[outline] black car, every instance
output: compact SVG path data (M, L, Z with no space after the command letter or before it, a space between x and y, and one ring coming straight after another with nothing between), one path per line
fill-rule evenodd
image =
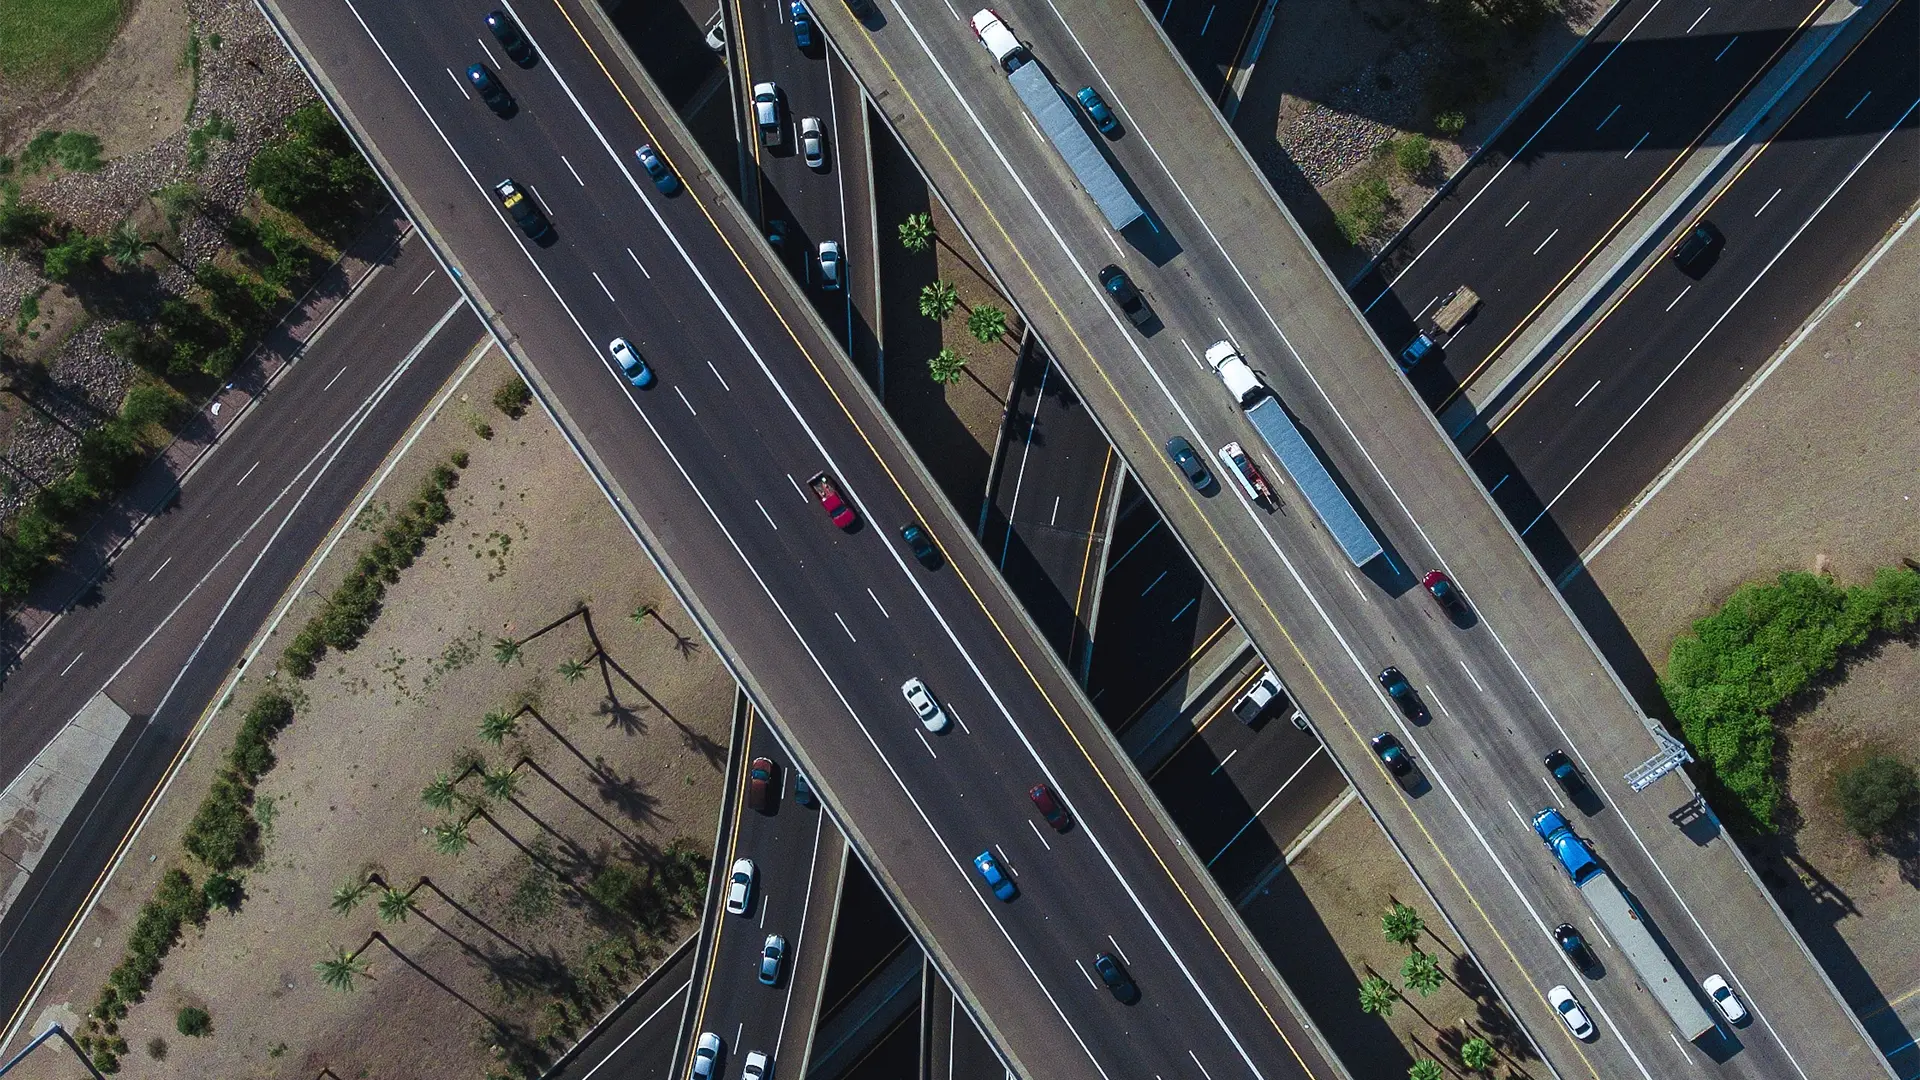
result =
M484 21L489 31L513 62L523 68L532 67L537 60L537 54L529 40L509 15L502 11L497 10L488 14Z
M1429 717L1428 711L1417 695L1410 683L1397 667L1390 666L1379 672L1378 680L1400 710L1407 718L1417 723L1425 723Z
M1383 731L1370 738L1369 744L1375 753L1395 777L1406 777L1412 773L1413 765L1411 757L1393 734Z
M1704 272L1723 239L1718 230L1709 222L1701 219L1671 249L1671 258L1683 272L1691 275Z
M1165 448L1169 457L1184 474L1196 490L1204 492L1213 486L1213 477L1201 460L1190 443L1184 437L1176 436L1169 439Z
M813 808L817 803L817 799L809 782L803 773L794 770L794 788L793 797L796 804L803 807Z
M504 118L512 116L517 110L517 104L514 98L504 87L497 76L485 64L475 63L469 66L466 73L469 82L490 110Z
M1109 296L1128 319L1137 327L1144 327L1153 320L1154 314L1143 297L1119 267L1109 264L1098 273L1099 281Z
M1557 784L1571 797L1578 799L1589 788L1575 765L1564 750L1557 749L1545 755L1542 762Z
M1120 1002L1130 1005L1139 1000L1140 992L1128 975L1118 959L1113 954L1102 952L1095 957L1094 965L1102 981Z
M1588 945L1578 930L1570 924L1562 923L1554 929L1553 936L1561 948L1574 962L1579 967L1584 969L1590 966L1593 958Z
M547 236L551 231L550 221L528 193L524 191L513 179L509 178L499 181L494 187L503 208L510 214L526 236L537 241Z
M901 526L899 531L902 538L914 556L921 564L929 569L937 569L941 561L940 553L927 532L916 522L910 522Z

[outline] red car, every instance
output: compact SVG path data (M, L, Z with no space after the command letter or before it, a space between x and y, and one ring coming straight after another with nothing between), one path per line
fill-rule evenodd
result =
M748 776L747 803L753 809L764 814L770 810L775 783L775 767L770 758L758 757L751 761Z
M1038 784L1030 789L1029 795L1032 802L1056 831L1065 832L1071 826L1072 818L1045 784Z
M858 521L857 516L851 506L842 496L824 471L814 475L807 483L835 525L844 530L851 530Z
M1468 606L1459 589L1443 571L1436 569L1425 574L1421 583L1442 607L1450 617L1463 618L1469 614Z

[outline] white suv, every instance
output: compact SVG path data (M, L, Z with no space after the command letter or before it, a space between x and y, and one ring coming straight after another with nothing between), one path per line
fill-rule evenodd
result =
M752 109L755 123L759 131L762 144L767 147L779 146L782 140L782 129L780 113L779 90L774 82L761 82L753 87Z
M1223 340L1210 345L1205 352L1206 362L1236 398L1243 408L1253 403L1264 391L1264 387L1245 360L1229 342Z
M990 9L980 9L972 16L971 25L976 37L1006 71L1011 72L1027 61L1025 48L997 13Z

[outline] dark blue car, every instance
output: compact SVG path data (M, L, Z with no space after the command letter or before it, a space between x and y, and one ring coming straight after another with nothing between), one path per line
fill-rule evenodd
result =
M466 73L469 82L490 110L503 118L511 116L518 108L515 100L502 84L497 76L484 64L476 63L469 66Z
M810 15L802 0L792 0L790 7L790 14L797 46L802 49L812 48L813 43L813 26Z
M975 867L999 900L1010 901L1017 896L1018 890L1011 878L1006 875L992 851L988 850L982 852L973 859Z
M679 190L681 183L650 144L643 144L635 150L634 155L636 159L663 195L671 196Z

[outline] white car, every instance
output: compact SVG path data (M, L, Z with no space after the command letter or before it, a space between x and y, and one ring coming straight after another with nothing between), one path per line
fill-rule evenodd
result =
M1020 41L996 12L989 8L983 8L972 15L971 26L976 37L1006 71L1011 72L1025 62L1025 50Z
M801 120L798 127L799 135L799 144L804 161L809 168L822 169L826 164L826 150L822 121L817 117L806 117Z
M1704 980L1702 986L1722 1014L1730 1024L1742 1024L1748 1017L1748 1011L1722 975L1716 973Z
M623 338L614 338L609 345L609 351L633 386L643 388L651 384L653 380L653 375L649 367L638 355L627 340Z
M730 914L746 915L751 905L757 872L755 864L750 858L740 858L733 864L727 891L726 909Z
M1234 347L1231 342L1223 340L1210 345L1205 352L1206 362L1245 409L1253 404L1264 394L1264 387L1245 359Z
M819 243L818 256L822 288L829 290L840 290L843 285L843 261L840 243L836 240L824 240Z
M762 145L768 147L779 146L782 140L779 90L774 82L763 82L754 85L752 100L753 119L758 129Z
M906 680L901 689L904 697L913 709L923 725L929 732L938 733L946 730L949 724L948 718L923 682L917 677Z
M692 1080L710 1080L717 1074L718 1058L722 1051L721 1039L714 1033L706 1032L699 1037L690 1074Z
M759 1050L747 1054L743 1068L743 1080L768 1080L769 1072L769 1060L767 1055Z
M1592 1038L1596 1030L1582 1007L1565 985L1556 985L1548 991L1547 997L1550 1004L1561 1016L1573 1035L1578 1039L1585 1040Z
M714 53L724 55L726 48L726 31L724 22L717 21L708 31L705 37L707 45Z

